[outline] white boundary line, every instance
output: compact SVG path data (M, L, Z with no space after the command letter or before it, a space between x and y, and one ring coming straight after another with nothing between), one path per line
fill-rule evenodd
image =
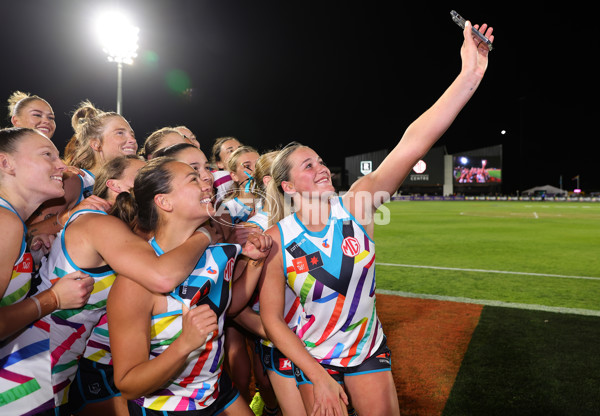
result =
M541 311L567 314L571 314L591 316L595 316L600 317L600 310L593 310L576 308L554 307L542 305L532 304L514 303L490 300L475 299L460 297L444 296L438 295L420 294L407 292L378 289L377 288L376 293L413 298L427 299L465 303L474 304L478 304L486 306L492 306Z
M386 263L376 263L376 265L397 267L418 268L458 271L471 272L477 272L501 274L509 274L542 277L550 277L574 279L592 280L596 280L600 281L600 277L583 276L554 274L534 273L527 272L505 271L496 270L476 269L457 268L432 266Z

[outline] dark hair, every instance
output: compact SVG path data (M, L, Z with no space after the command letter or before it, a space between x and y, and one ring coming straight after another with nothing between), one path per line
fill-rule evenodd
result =
M134 181L134 185L130 192L123 192L118 195L110 213L118 217L130 225L132 228L136 226L144 232L148 232L152 231L156 228L158 220L158 210L154 202L155 195L163 193L170 193L172 189L171 187L172 175L167 165L177 161L173 158L167 157L152 158L144 167L139 170Z
M30 128L20 127L8 127L0 130L0 152L11 154L15 152L16 148L16 144L24 137L29 134L40 134L34 130Z
M198 148L190 143L178 143L167 147L160 149L153 154L153 157L160 157L162 156L175 157L176 154L184 149L193 148L198 150Z
M107 181L113 179L121 179L125 170L130 166L131 160L144 160L140 157L135 155L126 155L117 157L104 164L96 176L93 189L93 194L101 198L106 199L108 195L108 190Z
M231 136L223 136L225 137L220 137L216 139L215 138L215 143L213 144L211 156L211 164L213 164L215 168L217 168L216 164L218 163L216 162L222 162L220 155L222 145L227 141L232 140L236 140L241 146L241 142L235 137Z
M169 134L176 134L181 136L183 141L185 140L184 136L180 133L175 128L171 127L163 127L153 132L146 138L142 147L139 151L138 154L146 159L155 157L155 152L160 150L163 138Z

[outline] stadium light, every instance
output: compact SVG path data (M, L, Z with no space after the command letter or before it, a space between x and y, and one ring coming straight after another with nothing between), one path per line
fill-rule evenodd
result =
M117 62L117 107L116 112L122 115L122 78L123 64L132 65L133 59L137 56L139 28L132 25L126 16L116 11L111 11L100 16L97 26L97 31L103 50L108 55L108 62Z

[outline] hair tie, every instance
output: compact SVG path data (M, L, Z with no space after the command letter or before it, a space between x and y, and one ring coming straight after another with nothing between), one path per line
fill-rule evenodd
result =
M244 189L246 193L250 193L250 186L251 182L254 178L253 176L248 173L244 170L244 172L248 177L247 181L246 179L246 184Z

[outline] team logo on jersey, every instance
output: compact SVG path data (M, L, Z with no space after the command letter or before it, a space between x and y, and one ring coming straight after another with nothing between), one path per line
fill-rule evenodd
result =
M98 382L94 382L88 386L88 389L91 394L98 395L101 391L101 387L99 383Z
M15 265L13 269L17 272L22 273L32 273L33 271L33 259L31 253L24 253L24 254L21 261L16 265Z
M347 237L343 240L342 245L342 247L341 247L344 254L349 257L356 257L360 252L360 244L358 240L356 238L352 237Z
M321 253L318 251L311 254L304 256L296 258L292 260L294 268L298 274L308 272L316 268L323 266L323 262L321 257Z

